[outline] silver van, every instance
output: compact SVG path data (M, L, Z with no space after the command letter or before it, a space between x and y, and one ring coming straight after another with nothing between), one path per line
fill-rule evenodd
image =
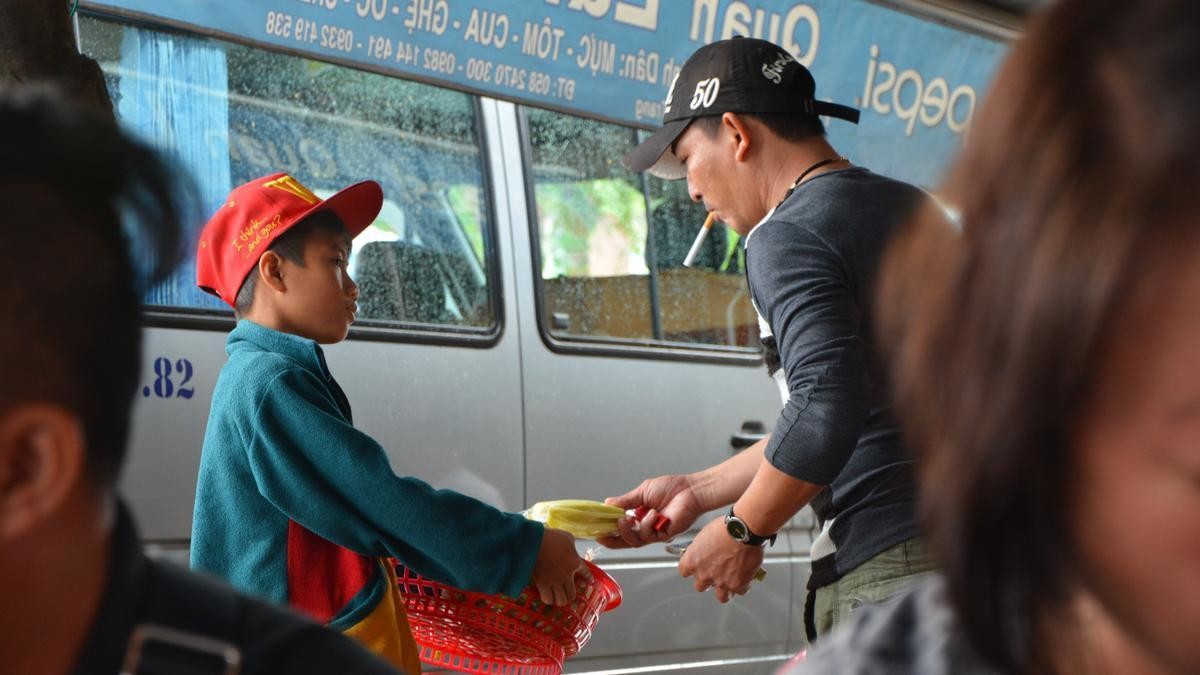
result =
M326 349L330 367L353 404L356 423L385 447L395 470L514 511L541 500L568 498L602 499L631 489L647 476L695 470L720 462L766 434L781 408L778 393L761 364L755 315L748 301L741 250L734 234L715 229L694 269L681 264L705 213L688 199L685 185L627 172L619 162L644 131L578 114L524 105L349 65L296 48L282 49L247 37L200 30L173 20L169 2L153 16L86 2L78 26L83 51L101 63L121 121L171 152L197 182L207 209L214 210L230 187L274 171L287 171L323 196L359 179L379 180L386 202L379 219L356 240L350 268L361 289L359 320L346 342ZM633 551L600 551L595 560L621 583L625 602L600 620L595 636L566 672L632 673L681 668L699 672L764 672L802 648L802 609L812 522L805 510L767 554L765 581L725 606L691 589L661 545ZM123 486L150 549L186 562L200 445L233 313L194 287L194 267L189 265L146 298L145 374Z

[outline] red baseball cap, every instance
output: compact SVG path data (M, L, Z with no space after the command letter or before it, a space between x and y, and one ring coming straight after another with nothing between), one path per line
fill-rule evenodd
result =
M319 211L331 211L339 217L351 238L355 237L374 221L382 207L383 195L380 185L374 181L363 181L345 188L326 199L322 200L288 173L276 173L253 180L234 189L219 210L203 228L197 250L197 284L202 290L214 294L235 309L236 296L248 274L253 270L262 254L280 235L310 215Z

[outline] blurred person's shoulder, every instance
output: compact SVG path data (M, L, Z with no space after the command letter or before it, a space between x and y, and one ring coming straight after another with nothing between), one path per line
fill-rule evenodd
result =
M108 675L119 671L133 655L148 664L145 672L186 672L200 664L214 665L213 647L236 649L242 675L296 674L395 675L398 671L350 638L282 608L241 594L225 583L165 562L150 560L144 553L128 510L121 505L113 537L108 578L101 605L78 659L74 675ZM143 638L140 650L135 635Z
M241 674L246 675L267 675L277 673L312 674L395 675L398 671L371 653L351 638L286 610L241 594L221 582L193 573L173 565L151 562L156 565L161 583L175 586L173 593L210 603L212 596L217 596L232 609L235 627L229 639L239 644L243 660Z
M910 673L930 675L990 675L998 672L982 662L968 643L945 596L944 584L941 576L931 576L882 603L861 608L832 633L822 638L803 661L783 669L779 675Z

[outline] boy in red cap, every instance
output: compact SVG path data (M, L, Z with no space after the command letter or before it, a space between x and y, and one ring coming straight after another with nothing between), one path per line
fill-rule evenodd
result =
M198 246L197 285L233 306L239 321L227 339L228 360L217 381L201 459L192 533L191 566L229 579L235 586L281 603L287 603L362 641L372 650L413 674L421 669L387 557L396 557L418 573L464 588L517 596L532 579L546 603L563 604L575 597L574 573L582 566L571 536L451 491L436 490L416 478L395 476L379 443L353 426L349 401L328 370L320 345L344 340L355 317L358 288L346 271L352 239L372 222L382 206L382 188L372 180L352 185L323 201L288 174L273 174L237 187L205 227Z

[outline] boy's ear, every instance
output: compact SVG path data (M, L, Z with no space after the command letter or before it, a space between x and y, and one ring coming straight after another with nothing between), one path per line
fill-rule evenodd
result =
M4 545L36 528L53 515L85 476L86 456L86 441L81 422L75 415L57 405L38 403L24 405L11 410L0 417L0 545Z
M272 289L278 292L284 292L286 288L283 272L284 260L280 255L273 251L267 251L260 258L257 267L260 283L264 283Z

